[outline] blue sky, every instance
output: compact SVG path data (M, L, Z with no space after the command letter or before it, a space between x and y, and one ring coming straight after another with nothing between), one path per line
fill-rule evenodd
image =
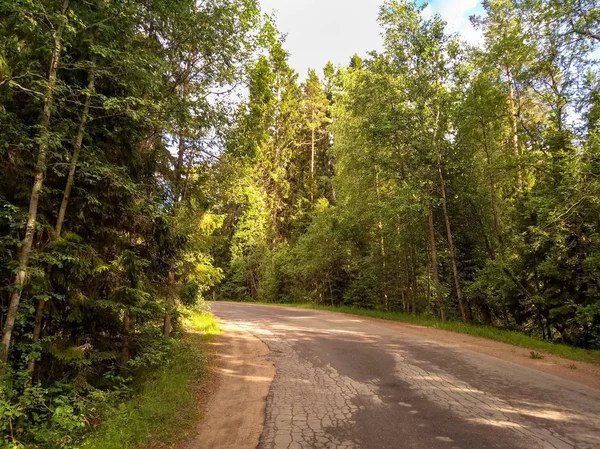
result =
M365 55L368 51L381 49L382 42L377 19L379 8L384 0L260 0L264 12L276 12L279 30L287 35L285 47L290 54L290 65L304 78L309 68L316 68L319 72L330 59L335 65L346 64L354 53ZM449 30L460 33L462 38L472 43L477 43L480 39L479 33L470 26L469 15L483 13L479 0L433 0L426 9L425 14L439 13L448 24Z

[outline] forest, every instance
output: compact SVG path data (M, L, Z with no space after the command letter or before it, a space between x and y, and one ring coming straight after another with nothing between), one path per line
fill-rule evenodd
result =
M255 0L6 0L0 3L0 357L0 446L11 448L82 448L89 433L101 426L106 409L132 395L137 378L170 361L186 311L210 299L346 306L423 315L513 330L544 340L600 350L600 10L595 0L483 0L484 15L470 18L484 38L478 46L469 45L448 30L440 15L424 15L426 5L412 0L387 0L380 8L379 20L384 46L363 57L348 55L348 63L298 74L289 66L284 37Z

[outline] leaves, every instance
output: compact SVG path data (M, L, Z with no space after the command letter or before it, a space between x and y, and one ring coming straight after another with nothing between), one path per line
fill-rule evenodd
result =
M592 2L574 2L493 0L484 2L485 16L471 19L484 33L482 48L469 48L447 32L440 16L422 17L423 6L409 0L384 2L379 17L385 44L382 52L363 59L355 55L347 68L326 67L327 79L322 87L312 70L300 93L287 98L280 89L282 80L293 80L280 61L274 70L265 54L250 72L250 97L240 109L237 128L229 138L222 176L239 175L239 185L225 192L221 214L226 212L224 241L217 258L226 275L221 290L223 297L324 302L432 314L445 318L459 318L462 311L474 321L519 330L540 338L596 348L599 322L596 312L598 285L597 123L598 113L596 43L597 12ZM305 130L318 130L323 137L317 150L324 164L317 169L320 187L313 199L305 181L311 167ZM305 116L287 120L286 106L299 100ZM272 145L282 135L287 146ZM244 156L250 156L253 167L244 164Z
M231 124L233 112L228 91L241 76L254 49L260 24L258 7L254 0L210 0L203 2L160 0L149 3L91 1L82 3L51 0L38 1L4 1L0 7L0 136L0 166L4 175L0 182L0 275L3 280L0 292L0 310L3 325L23 240L26 220L33 217L36 230L10 348L6 382L6 414L20 412L10 420L20 419L19 441L30 447L77 447L99 417L92 409L125 383L137 381L143 371L168 360L170 339L163 337L164 316L169 313L178 332L179 304L195 305L222 276L210 253L214 232L222 225L223 217L211 213L213 177L208 143ZM43 183L33 215L29 205L40 144L47 143L47 157L41 167ZM49 68L59 23L67 25L61 36L55 88L49 80ZM180 167L170 148L181 130L186 130ZM19 398L40 383L49 389L38 391L40 401L22 404ZM0 428L0 445L19 444L8 426ZM65 200L67 205L62 234L55 232L58 212ZM165 298L179 292L181 300L172 305ZM52 89L53 102L47 102L47 89ZM64 187L72 175L72 190ZM81 152L75 165L75 148Z

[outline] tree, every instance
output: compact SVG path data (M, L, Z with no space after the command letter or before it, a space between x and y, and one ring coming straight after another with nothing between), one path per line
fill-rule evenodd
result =
M314 70L309 70L308 77L304 85L304 106L306 116L304 120L310 133L310 177L309 181L310 199L311 203L314 203L315 191L316 162L317 154L317 140L321 141L328 138L327 131L324 125L328 122L327 111L328 113L329 102L321 85L321 82Z
M245 64L257 44L258 8L253 0L118 2L91 1L83 3L46 0L42 2L4 2L0 8L0 127L0 165L7 176L0 178L0 275L3 280L0 292L0 323L3 327L2 351L4 376L0 391L0 403L11 413L0 420L0 445L21 443L32 446L79 445L89 427L79 423L102 421L96 411L101 401L113 402L111 391L127 391L148 370L172 356L173 339L162 336L165 315L171 316L173 329L177 329L181 306L194 306L222 276L212 257L213 235L223 218L212 213L215 154L214 147L234 117L228 90L246 71ZM171 154L170 147L179 135L183 154ZM173 303L167 307L163 298L172 291ZM58 421L56 411L64 410L68 417ZM174 274L172 285L166 285L170 273Z
M3 366L7 363L12 334L20 302L23 287L25 283L30 253L32 248L37 219L39 199L43 184L46 170L46 160L51 137L50 122L52 117L57 79L57 74L60 63L63 44L63 35L67 26L69 1L64 0L60 9L54 9L51 21L53 31L51 35L52 48L45 88L43 92L43 109L40 122L39 143L35 168L35 174L34 181L29 198L29 208L22 245L18 252L18 270L16 274L4 325L0 347L0 362ZM24 14L26 11L17 11Z
M283 99L278 76L265 57L260 66L260 89L252 93L239 134L232 138L225 158L240 157L239 144L257 154L258 172L246 166L244 185L249 199L244 203L237 192L226 222L233 238L229 240L235 257L220 259L227 271L223 287L228 297L247 296L274 301L289 299L340 304L435 315L442 319L459 319L524 331L536 337L586 346L597 345L598 311L594 296L596 280L595 203L598 102L598 74L593 55L597 45L598 14L592 2L493 0L484 2L485 16L472 19L484 34L483 48L471 48L448 33L440 16L423 17L424 6L407 0L386 2L379 12L384 38L384 52L352 57L347 67L326 66L322 90L313 71L293 102L306 105L303 120L276 121ZM287 158L277 160L268 149L274 135L293 136ZM245 290L231 287L242 279L250 279ZM278 176L258 177L264 167ZM318 163L320 154L325 156L321 168ZM324 177L320 192L317 180Z

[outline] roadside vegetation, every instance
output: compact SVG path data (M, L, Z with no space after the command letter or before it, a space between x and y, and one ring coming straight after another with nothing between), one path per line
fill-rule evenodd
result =
M79 398L81 404L79 409L65 405L63 409L56 408L53 415L54 427L52 432L46 431L38 437L44 447L71 447L91 449L135 449L168 447L193 435L201 415L195 393L206 379L208 366L207 345L221 331L213 315L197 308L193 310L182 311L183 325L178 336L159 348L155 347L152 352L152 362L145 363L143 372L132 378L112 379L113 384L121 385L109 391L89 391L86 397ZM1 446L9 448L36 447L18 442L12 442ZM19 422L17 414L13 427L18 429ZM11 412L6 407L3 412Z
M472 20L482 34L481 47L472 47L447 31L445 22L414 0L382 0L379 17L384 46L364 57L348 55L348 62L299 75L290 67L284 39L271 18L261 13L258 0L3 0L0 11L0 446L12 449L75 449L98 430L95 440L137 445L179 406L187 408L187 393L175 393L174 378L186 385L199 375L186 355L181 311L210 298L314 303L361 309L361 313L396 313L453 327L510 338L555 343L592 350L600 350L600 74L597 57L600 46L600 17L596 0L485 0L483 15ZM137 416L135 429L127 430L128 415ZM173 394L173 404L151 396Z
M0 448L76 449L100 428L93 447L130 447L164 430L175 410L188 407L190 395L185 386L198 379L200 370L188 336L182 340L182 310L199 305L223 273L213 262L214 229L220 226L224 218L213 213L214 162L219 158L214 144L235 119L236 107L229 92L236 83L246 78L247 63L273 33L269 19L261 17L256 0L166 0L136 1L8 0L0 2L0 385Z
M203 382L207 373L208 363L205 344L221 333L220 329L213 315L207 312L194 311L187 314L184 320L184 336L174 344L164 366L145 374L139 385L133 393L133 398L123 403L116 405L107 411L103 422L93 436L82 444L83 449L131 449L149 447L170 447L179 441L184 440L193 433L201 416L193 389Z
M328 64L321 73L310 71L302 82L290 67L281 43L275 42L250 71L249 94L227 139L227 150L218 165L225 180L215 210L227 217L217 232L221 245L214 249L215 264L223 269L224 279L217 285L216 296L222 299L322 304L368 310L360 313L394 317L491 336L498 339L583 357L586 352L565 347L600 350L600 73L597 54L600 47L600 14L594 0L485 0L482 15L471 19L482 37L475 48L449 32L441 17L429 14L426 5L409 0L384 0L379 16L384 48L365 57L356 55L340 68Z

